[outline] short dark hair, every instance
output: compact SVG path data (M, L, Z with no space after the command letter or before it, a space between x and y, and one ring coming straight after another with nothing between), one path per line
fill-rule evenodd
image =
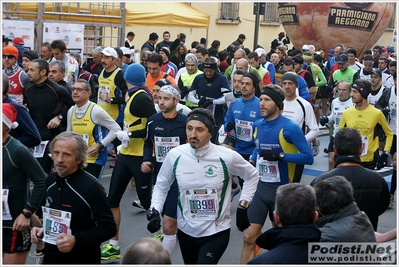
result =
M291 59L288 58L284 60L284 65L288 66L292 65L294 67L295 66L295 62Z
M255 61L258 61L259 59L259 57L257 53L256 52L252 52L248 54L247 58L250 59L255 59Z
M127 38L129 36L133 36L134 37L135 36L134 32L131 31L127 33Z
M393 60L389 62L389 67L396 67L397 65L397 61L395 60Z
M319 63L323 62L323 57L319 54L315 54L313 58L313 60Z
M59 40L54 40L51 44L51 49L57 49L57 48L62 52L66 51L67 49L65 42L63 40L57 39Z
M161 55L156 53L151 53L153 54L150 54L147 60L147 62L156 63L158 63L161 68L163 64L163 59Z
M169 31L165 31L164 30L163 35L165 34L169 34L170 36L170 32Z
M121 263L124 264L171 264L171 259L169 253L165 248L160 241L149 237L145 237L136 241L128 246L122 259Z
M30 62L34 62L38 63L39 72L43 71L41 70L46 70L46 76L48 76L49 70L49 64L46 60L39 58L40 59L35 59Z
M198 41L193 41L191 44L191 48L196 48L199 43Z
M220 46L220 41L219 40L215 40L211 43L211 47L218 48L216 47Z
M331 177L320 181L313 186L316 194L316 203L318 210L323 216L336 213L340 210L353 202L354 202L353 189L351 184L345 177L341 176L333 176Z
M243 74L247 73L240 69L238 69L234 71L233 75L245 75Z
M361 140L361 136L359 132L356 128L351 128L346 127L339 129L336 133L334 139L334 145L338 155L359 155L359 148L360 150L362 144Z
M31 50L27 49L29 50L24 50L23 55L21 56L26 57L31 60L39 58L39 56L37 52L33 50Z
M207 54L209 54L208 49L207 49L204 47L199 47L198 49L197 47L196 53L200 53L204 56Z
M363 57L363 61L374 61L374 59L372 55L371 54L367 54Z
M218 54L219 60L222 61L226 60L228 56L228 52L223 50L221 51L219 51Z
M279 216L282 226L287 226L299 224L310 224L314 223L314 218L316 210L316 196L313 188L309 185L305 185L297 183L291 183L282 185L277 188L276 196L275 211Z

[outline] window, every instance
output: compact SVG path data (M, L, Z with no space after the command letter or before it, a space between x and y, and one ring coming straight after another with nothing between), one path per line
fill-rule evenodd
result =
M263 17L263 21L261 22L268 23L279 23L278 8L278 3L273 3L265 2L265 13Z
M239 20L239 3L221 3L221 9L220 16L220 20L228 20L232 21Z

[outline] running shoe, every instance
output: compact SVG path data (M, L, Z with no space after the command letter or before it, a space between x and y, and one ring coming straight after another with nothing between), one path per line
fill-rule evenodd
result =
M324 148L323 152L327 154L329 153L328 149L326 148Z
M130 181L131 187L135 188L136 187L136 183L134 177L133 178L132 177Z
M121 257L120 251L120 247L119 246L116 250L113 245L109 244L105 244L104 246L103 244L103 248L101 252L101 259L104 260L113 260L120 259Z
M34 251L34 253L28 255L30 256L34 258L35 258L35 265L42 265L43 263L44 253L42 252L38 252Z
M311 149L314 156L317 156L319 152L320 141L318 140L315 141L317 142L313 142L312 140L311 145Z
M260 255L261 251L261 249L257 244L255 247L255 257L259 255Z
M232 189L231 194L231 202L232 202L235 196L240 193L241 190L239 186L237 185L238 186L234 189Z
M391 194L390 202L388 208L393 208L394 206L395 201L394 197L395 196Z
M135 200L132 204L134 207L139 208L145 210L146 210L141 204L139 200Z

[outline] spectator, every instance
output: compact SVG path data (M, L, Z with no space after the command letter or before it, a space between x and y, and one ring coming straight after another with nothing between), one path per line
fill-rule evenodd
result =
M342 176L332 176L315 184L314 187L316 194L316 204L320 217L316 222L316 224L321 230L320 242L376 242L372 225L366 214L358 208L358 206L353 196L353 189L350 182Z

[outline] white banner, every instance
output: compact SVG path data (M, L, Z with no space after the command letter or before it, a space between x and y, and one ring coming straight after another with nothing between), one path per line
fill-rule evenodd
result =
M43 42L48 42L51 44L52 41L60 39L66 43L67 49L67 53L73 52L77 52L82 55L83 50L84 46L84 24L73 24L57 23L43 22Z
M2 20L2 34L6 36L11 41L16 37L21 37L24 41L24 45L25 49L35 50L34 43L34 27L35 29L34 21L12 20Z

